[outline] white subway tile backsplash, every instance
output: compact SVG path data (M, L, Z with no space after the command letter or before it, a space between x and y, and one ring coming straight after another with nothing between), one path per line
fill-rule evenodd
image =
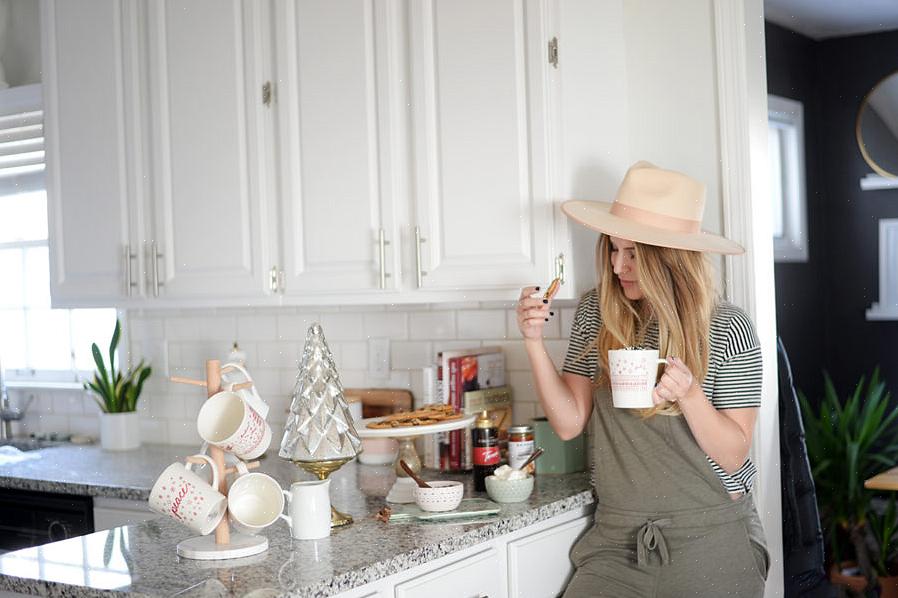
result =
M83 415L85 412L84 405L85 397L80 393L55 393L52 399L53 408L53 413L57 415Z
M457 338L462 339L483 339L487 338L502 339L506 338L506 329L505 312L501 310L465 310L457 313Z
M358 340L360 331L363 329L363 318L362 314L356 313L339 313L335 314L324 314L321 319L321 324L326 341L353 340Z
M141 439L143 443L152 444L168 444L168 428L167 421L142 417L139 421Z
M300 361L302 345L297 342L257 342L257 361L258 367L265 368L294 368L298 366Z
M374 313L363 315L363 333L365 338L381 338L385 337L397 340L404 340L408 338L408 314L399 312L388 312L387 311Z
M285 340L305 341L309 327L314 323L320 321L320 315L311 313L304 313L302 314L286 314L277 316L277 325L278 339ZM274 339L265 339L269 341Z
M391 343L391 366L393 370L401 370L418 369L429 366L433 363L434 356L431 343L422 341L399 341Z
M200 324L195 318L185 317L172 317L165 320L164 327L165 338L169 341L186 340L195 340L200 338Z
M167 432L168 444L183 445L195 445L198 447L202 444L202 440L197 432L195 420L179 420L173 419L168 421Z
M561 309L561 328L565 338L569 337L574 318L576 311L576 307L567 307Z
M533 403L538 401L538 397L533 386L533 380L531 372L511 371L506 374L506 382L511 385L513 389L513 399L515 403L520 401Z
M134 356L153 356L154 374L146 386L139 408L144 441L200 446L195 419L205 397L201 388L168 382L168 374L198 379L205 378L204 363L209 358L225 359L235 339L247 354L247 365L271 411L269 417L278 444L282 434L308 328L313 322L320 322L335 359L343 388L385 387L410 389L418 401L423 393L421 369L436 363L436 352L499 345L506 354L507 378L515 397L515 421L524 422L542 413L533 389L529 363L517 327L513 301L496 301L487 303L461 302L447 304L359 306L349 308L297 307L255 309L226 307L218 310L135 310L129 314L130 342ZM40 395L25 423L28 429L68 433L70 429L86 430L92 420L98 426L97 408L74 399ZM575 302L566 307L560 305L544 329L546 348L556 365L560 368ZM368 342L370 338L390 338L391 371L388 378L374 378L368 372ZM169 365L169 373L155 363L160 359Z
M100 430L100 423L98 414L89 416L83 415L74 415L69 418L69 433L89 436L95 438L99 438Z
M435 311L431 312L414 312L410 314L409 323L409 339L453 339L457 338L456 333L455 312L445 311Z
M367 368L367 357L368 347L366 342L341 342L339 345L341 358L337 363L338 368L343 369L363 369Z
M245 341L268 341L277 339L277 319L275 315L241 315L237 317L237 336L235 340L239 343Z

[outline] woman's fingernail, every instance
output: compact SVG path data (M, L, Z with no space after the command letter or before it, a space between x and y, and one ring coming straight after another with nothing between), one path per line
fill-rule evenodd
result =
M550 320L547 318L545 318L545 321L547 322Z
M547 299L543 299L543 303L546 304L548 304L548 300Z
M554 316L554 312L550 311L549 314L550 316Z
M535 289L537 291L539 291L540 287L538 286L536 286Z

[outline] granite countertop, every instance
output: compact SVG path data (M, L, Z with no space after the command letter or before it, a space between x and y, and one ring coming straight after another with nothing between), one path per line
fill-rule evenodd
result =
M0 460L0 488L5 488L137 500L147 500L152 486L156 478L167 465L200 451L194 446L144 445L139 450L118 452L103 451L98 445L61 444L61 445L23 453L20 461L4 464ZM273 459L264 460L279 461L285 465L285 470L293 466L278 459L275 454Z
M194 561L177 557L176 544L193 535L188 529L163 516L134 526L126 526L0 556L0 590L52 596L105 596L123 591L139 596L331 596L394 574L594 502L587 473L538 476L533 494L525 503L502 505L500 514L464 523L382 523L373 517L385 504L385 497L396 477L391 468L362 465L351 462L332 475L331 494L334 507L355 517L353 525L333 530L331 537L314 541L293 540L286 525L280 521L263 531L271 546L266 552L246 558L221 561ZM58 447L41 451L41 458L0 467L0 487L62 492L131 499L145 499L156 476L170 462L196 451L194 447L147 446L131 453L106 453L95 447ZM286 488L291 482L313 477L270 452L259 469L274 476ZM424 476L464 480L466 496L486 496L473 491L471 477L433 474Z

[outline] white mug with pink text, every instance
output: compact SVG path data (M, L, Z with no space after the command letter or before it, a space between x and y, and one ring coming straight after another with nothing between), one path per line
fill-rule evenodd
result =
M193 463L184 464L179 462L171 464L164 470L155 483L150 493L149 502L150 509L157 513L168 516L203 535L211 533L223 517L227 504L227 498L218 491L219 483L219 475L212 459L206 455L194 455L208 462L212 472L212 480L211 485L192 470Z
M238 457L245 460L255 459L265 453L271 443L272 435L271 429L265 420L240 394L230 391L223 391L216 394L203 403L197 419L197 428L200 435L206 442L220 447L225 451L233 453Z
M608 351L609 372L612 394L613 405L617 408L637 409L652 408L654 404L652 394L656 384L658 373L658 365L666 363L666 359L659 359L659 350L625 349Z

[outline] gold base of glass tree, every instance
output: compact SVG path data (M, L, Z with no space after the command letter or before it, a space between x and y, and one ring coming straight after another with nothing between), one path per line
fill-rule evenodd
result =
M317 476L321 480L327 479L329 475L351 460L351 458L342 458L338 459L319 461L292 461L295 465ZM341 527L352 523L353 519L350 515L339 512L332 505L331 510L331 527Z

